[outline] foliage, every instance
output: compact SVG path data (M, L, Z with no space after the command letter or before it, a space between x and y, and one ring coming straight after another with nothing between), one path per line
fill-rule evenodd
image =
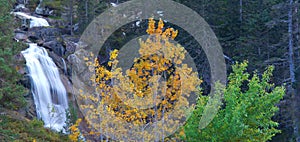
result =
M66 109L66 119L67 117L65 124L67 125L63 127L65 128L64 129L68 130L67 131L67 133L69 129L68 128L74 124L75 124L78 118L77 110L78 111L74 106L75 105L69 104L69 107L67 111Z
M82 120L81 119L77 119L75 123L75 124L70 127L69 128L69 129L71 132L69 136L69 139L74 142L81 141L80 138L80 134L81 136L80 130L78 128L79 125Z
M30 121L28 120L19 120L15 118L13 118L9 116L4 115L0 115L0 141L49 141L64 142L69 141L68 137L64 135L59 134L52 131L43 127L43 122L39 120L35 119Z
M21 75L17 73L16 67L17 61L16 63L16 58L14 56L19 53L23 46L15 42L13 42L13 31L14 25L11 23L14 23L12 17L9 13L12 7L13 2L12 1L0 0L0 26L1 24L0 31L0 86L0 106L1 106L12 109L17 109L21 107L25 106L26 102L23 96L25 93L25 89L21 85L17 83L20 79Z
M275 128L279 124L271 119L278 110L278 106L274 106L283 98L285 91L283 87L276 87L268 81L271 80L273 68L272 66L268 67L261 77L255 72L251 78L249 73L246 72L247 62L242 63L233 65L233 73L230 73L228 86L224 89L224 105L210 124L205 128L201 130L198 128L203 108L207 101L208 97L200 97L196 109L184 127L185 134L183 135L183 139L189 141L258 141L258 142L270 140L275 134L281 132Z
M123 138L114 131L116 129L121 132L125 133L129 132L136 136L143 137L148 140L153 140L156 136L146 131L140 132L141 128L154 124L159 120L167 120L174 125L167 128L162 128L165 134L172 133L178 126L177 121L185 119L184 113L189 107L189 101L192 92L197 91L196 87L200 85L201 81L198 77L197 73L192 71L192 68L183 63L186 52L182 46L174 44L169 40L176 38L178 31L171 28L164 29L164 23L160 19L156 29L155 24L155 20L150 17L147 32L150 36L144 42L141 38L139 41L140 46L139 51L140 57L133 59L133 66L125 71L124 76L121 68L117 66L119 62L117 59L119 51L115 50L110 53L110 60L105 64L99 64L98 59L95 59L95 64L89 61L88 57L83 58L92 70L95 65L95 75L90 79L95 81L95 85L98 95L89 94L81 90L80 98L89 103L80 105L81 109L86 112L85 116L87 121L99 134L99 129L107 133L114 133L118 139ZM139 127L134 128L120 123L123 122ZM177 111L172 112L173 108ZM169 118L170 115L175 118ZM117 117L112 120L111 117Z

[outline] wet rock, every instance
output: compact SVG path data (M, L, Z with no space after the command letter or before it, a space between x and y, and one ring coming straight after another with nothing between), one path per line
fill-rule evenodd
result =
M14 38L18 41L19 40L23 40L21 41L26 40L28 39L28 36L26 32L15 32L15 37Z
M43 18L32 16L29 14L21 12L13 12L14 15L22 20L24 20L26 21L22 23L27 23L26 20L29 20L30 22L30 26L29 26L30 28L37 27L48 27L50 26L48 22Z
M64 74L60 74L60 77L62 82L65 87L67 94L73 94L73 91L72 84L68 78L68 76L67 78Z
M48 49L61 57L64 55L65 51L65 49L61 43L55 40L56 41L51 41L43 43L43 44L42 46Z
M36 41L36 42L38 46L41 46L46 42L42 40L40 40Z
M59 56L54 52L53 51L51 52L52 51L48 52L49 57L51 57L54 62L58 67L63 74L64 68L63 58Z
M28 38L34 42L38 40L42 40L46 42L56 40L56 38L60 36L62 34L60 29L56 28L46 27L48 28L42 27L35 27L30 29L29 28L28 34Z
M30 13L30 9L26 8L24 4L18 4L16 7L15 5L14 12L19 12Z

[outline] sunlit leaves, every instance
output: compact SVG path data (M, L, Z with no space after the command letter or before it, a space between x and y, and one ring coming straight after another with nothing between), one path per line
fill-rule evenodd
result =
M74 142L78 142L79 140L80 134L80 130L78 128L79 125L82 120L80 119L78 119L74 125L70 126L70 129L69 127L71 134L69 135L69 139Z
M124 134L131 130L130 125L126 127L117 126L122 122L131 124L143 127L155 123L159 126L164 127L165 132L170 132L176 128L179 121L185 119L185 110L190 106L188 98L191 92L197 91L197 87L201 84L201 80L198 78L198 74L191 69L187 64L183 64L187 53L185 49L171 40L177 36L178 32L171 28L164 29L164 22L160 20L156 28L154 19L150 17L147 32L150 36L144 41L140 38L139 43L140 47L139 52L140 56L135 59L130 68L123 72L122 68L118 68L118 50L110 51L109 60L106 64L100 64L96 58L93 64L86 60L88 66L93 66L96 75L91 80L95 80L96 94L89 94L85 92L80 92L80 96L83 101L87 103L80 105L81 109L85 112L87 122L97 130L102 130L105 125L105 132L113 132L117 130L119 134ZM151 140L154 136L143 131L138 133ZM157 123L162 120L169 120L169 123ZM176 116L173 120L169 119L170 116Z
M242 62L244 63L237 64L232 67L233 71L229 76L229 83L224 92L224 104L222 109L218 113L211 123L205 128L201 130L194 126L201 118L207 98L205 97L200 97L196 109L191 117L185 127L185 135L184 139L191 141L195 140L206 141L256 141L258 142L270 140L275 134L281 132L275 128L278 124L271 119L279 108L275 106L282 98L284 94L284 87L276 87L272 84L268 82L272 76L273 67L268 67L261 78L255 73L252 76L246 72L247 68L247 62Z

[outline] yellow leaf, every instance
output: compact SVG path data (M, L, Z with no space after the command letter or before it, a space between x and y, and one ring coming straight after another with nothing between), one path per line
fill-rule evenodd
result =
M108 63L108 66L112 66L112 62L110 60Z

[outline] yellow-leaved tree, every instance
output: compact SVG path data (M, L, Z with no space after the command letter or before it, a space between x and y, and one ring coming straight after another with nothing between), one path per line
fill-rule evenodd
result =
M139 39L139 57L135 58L130 68L124 71L119 67L118 50L113 50L110 54L110 58L108 62L100 65L97 57L96 59L92 53L90 57L83 58L91 70L96 72L91 78L95 87L95 93L88 93L84 91L80 91L79 99L83 102L80 107L85 117L84 119L91 127L89 134L99 138L101 140L109 138L117 140L132 141L136 141L140 140L149 141L164 138L173 133L187 118L187 110L191 109L193 105L189 100L196 100L192 96L199 91L198 88L201 82L197 74L185 61L187 54L186 50L181 46L172 40L177 37L178 31L171 28L167 28L163 31L164 25L163 20L159 20L156 28L155 19L151 18L149 20L147 32L149 36L146 40ZM91 58L95 60L90 61Z

